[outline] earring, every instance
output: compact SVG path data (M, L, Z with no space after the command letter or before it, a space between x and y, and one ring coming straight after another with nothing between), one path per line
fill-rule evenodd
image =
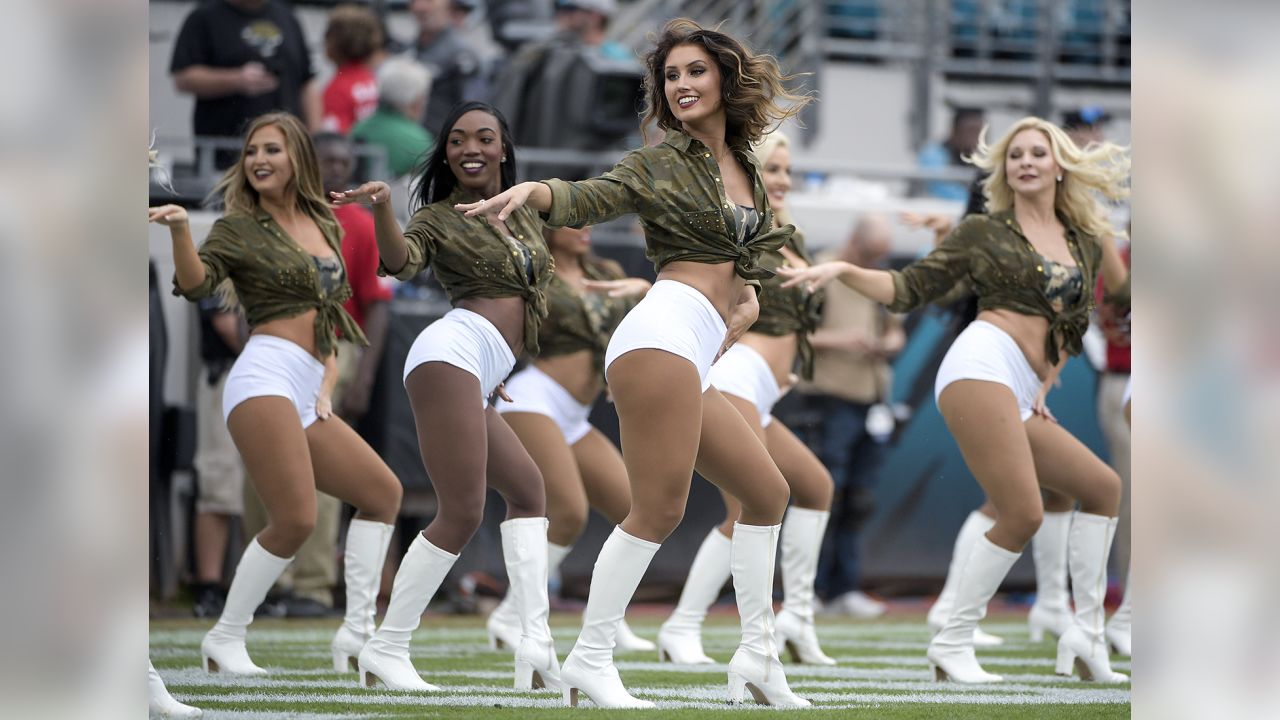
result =
M506 162L507 160L507 158L504 154L501 158L500 162Z
M1061 183L1063 181L1064 177L1064 176L1060 174L1056 178L1057 182Z

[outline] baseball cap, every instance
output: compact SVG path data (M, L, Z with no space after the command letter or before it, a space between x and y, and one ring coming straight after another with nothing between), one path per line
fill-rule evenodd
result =
M1064 128L1091 126L1112 120L1112 116L1100 107L1095 105L1087 105L1076 110L1064 112L1062 124Z
M559 10L577 9L593 11L597 12L607 17L611 17L616 12L617 8L616 0L556 0L555 7Z

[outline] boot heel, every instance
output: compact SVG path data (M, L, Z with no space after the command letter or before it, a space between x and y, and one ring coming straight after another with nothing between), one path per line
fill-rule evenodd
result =
M1039 643L1044 640L1045 630L1040 626L1032 624L1033 625L1029 625L1029 640L1034 643Z
M729 703L735 705L742 704L746 682L745 677L739 674L730 672L728 675L728 685Z
M343 651L334 649L332 653L334 671L338 673L344 673L353 670L358 670L354 657Z
M940 666L934 663L930 662L929 665L930 670L935 682L945 682L949 679L944 669Z
M371 688L375 687L378 678L372 673L364 669L359 669L360 679L360 684L362 687Z
M211 659L208 655L202 654L202 667L206 673L217 673L219 669L216 662Z
M578 688L565 686L562 692L562 696L565 706L570 707L577 707L578 703L578 696L579 692Z
M507 647L505 642L504 642L494 633L491 630L488 634L488 638L489 648L494 651L503 649Z
M1077 658L1074 652L1064 644L1060 643L1059 645L1055 669L1057 675L1070 677L1072 674L1072 668Z
M524 661L515 661L514 685L514 689L528 691L533 689L533 667L531 663Z

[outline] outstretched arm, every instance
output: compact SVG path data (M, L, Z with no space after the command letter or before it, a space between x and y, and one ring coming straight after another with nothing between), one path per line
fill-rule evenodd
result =
M166 226L170 229L177 280L180 288L188 290L201 286L206 278L206 269L198 254L190 232L187 211L181 206L173 204L149 208L148 220Z
M492 197L473 203L462 203L455 205L455 209L463 213L468 217L474 217L483 214L496 214L499 221L504 221L522 206L527 206L538 212L547 212L551 206L552 198L550 189L542 182L522 182Z
M863 268L844 261L830 261L801 269L782 266L776 272L787 280L781 286L785 288L803 284L811 293L824 286L833 280L837 280L875 302L888 305L893 302L895 295L894 282L889 272L883 270Z
M390 203L391 191L387 183L379 181L371 181L351 190L330 193L331 202L335 207L352 204L366 204L371 206L375 222L375 235L380 257L384 266L393 273L404 267L408 259L408 249L407 244Z

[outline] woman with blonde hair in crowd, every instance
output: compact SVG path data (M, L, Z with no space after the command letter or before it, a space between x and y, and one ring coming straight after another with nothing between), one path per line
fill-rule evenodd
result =
M779 270L790 278L786 284L815 288L835 279L900 313L943 297L959 283L967 282L980 301L978 318L958 336L940 366L934 388L938 406L969 467L998 512L993 527L973 542L956 587L951 617L931 641L927 655L937 678L970 683L1002 681L981 668L974 653L974 630L1007 573L1039 527L1044 513L1041 485L1073 497L1080 505L1069 530L1069 567L1075 604L1072 627L1059 639L1057 672L1070 675L1074 664L1084 678L1114 683L1128 678L1111 670L1103 628L1106 564L1120 502L1120 477L1104 462L1056 422L1045 401L1069 355L1080 354L1099 273L1109 292L1127 291L1127 272L1112 241L1115 231L1098 196L1125 198L1130 165L1127 150L1106 142L1079 149L1056 125L1032 116L1019 121L992 145L981 143L971 162L990 174L983 185L989 214L965 218L932 253L901 271L881 271L833 261L799 271Z
M341 305L351 295L340 248L341 230L324 198L318 165L309 135L298 119L288 113L270 113L254 119L247 129L240 161L229 168L214 190L226 209L198 250L191 239L186 210L174 204L150 209L148 219L171 228L175 266L174 293L195 301L218 292L243 306L252 332L229 373L221 403L227 426L270 519L266 528L250 541L233 576L222 615L200 644L206 671L256 675L267 672L251 662L244 641L255 610L315 526L317 488L354 506L357 511L348 531L344 560L347 595L347 614L332 643L335 670L345 671L373 629L376 594L402 491L399 480L368 444L332 412L330 394L336 381L337 335L366 345L365 337Z
M694 468L743 504L732 542L731 564L742 627L742 640L729 665L729 700L741 703L747 689L758 702L783 706L809 705L790 691L773 643L772 578L779 526L790 497L786 482L748 423L710 382L711 364L757 320L759 280L772 274L760 264L761 255L784 245L793 227L774 228L773 214L750 145L781 121L797 114L809 98L791 93L783 83L788 80L771 57L750 52L737 39L680 18L666 24L645 62L646 126L654 122L667 133L659 144L631 152L603 176L578 182L525 182L484 201L459 205L460 212L508 217L526 205L548 215L548 225L579 227L636 212L645 231L647 253L658 269L658 280L612 335L603 363L619 417L623 455L631 485L631 512L607 539L595 564L582 632L562 668L565 702L576 705L580 690L601 707L652 707L653 703L632 697L622 684L612 658L618 622L658 548L682 519Z
M816 455L770 412L774 404L797 380L792 373L799 358L803 377L812 380L813 350L808 340L817 323L816 306L821 300L799 288L781 288L782 277L763 280L759 317L738 343L729 348L711 369L710 382L735 407L761 441L788 484L794 503L788 510L781 529L783 602L774 630L776 644L787 649L796 662L833 666L836 662L821 650L814 628L814 581L833 494L833 478ZM732 538L741 503L724 490L725 520L711 530L697 551L677 607L659 631L659 657L673 662L702 664L715 662L702 651L701 627L707 611L730 576ZM785 202L792 183L789 140L781 131L773 131L751 147L762 172L763 185L775 215L775 228L791 223ZM765 265L804 268L811 263L798 228L783 246L767 254L762 261Z
M548 315L539 332L539 355L504 383L513 401L501 399L495 405L540 468L546 487L548 521L548 574L555 573L586 526L589 509L594 508L615 525L625 519L631 504L625 464L617 448L589 420L592 407L605 387L603 361L610 336L625 315L648 290L651 284L642 278L628 278L618 264L592 253L590 228L566 228L544 228L544 235L556 267L547 291ZM520 628L514 593L508 593L486 622L491 647L518 647ZM634 634L623 619L618 620L617 646L624 651L654 650L654 644Z

